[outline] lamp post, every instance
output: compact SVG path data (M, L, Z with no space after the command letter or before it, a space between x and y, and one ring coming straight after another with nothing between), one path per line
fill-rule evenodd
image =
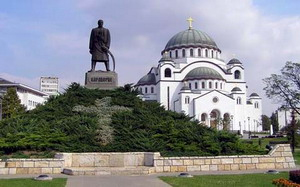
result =
M230 128L233 133L233 115L231 115L230 118L230 125L231 127Z
M2 96L0 94L0 120L2 120Z
M294 153L295 147L295 134L296 126L295 128L296 124L295 117L295 112L293 109L291 115L292 120L291 120L292 134L291 132L292 136L292 144L291 145L292 149L292 153Z
M248 128L249 126L248 131L248 137L250 140L251 136L250 125L250 117L248 117Z

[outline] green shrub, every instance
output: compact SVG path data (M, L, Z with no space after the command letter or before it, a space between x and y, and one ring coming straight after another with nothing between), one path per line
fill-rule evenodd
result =
M51 97L47 103L14 118L0 121L0 149L7 154L18 151L26 150L51 153L56 151L63 152L92 152L105 151L109 152L144 151L159 151L165 156L199 156L249 154L264 154L265 152L257 146L244 143L235 135L224 131L220 131L201 125L198 121L194 121L186 115L166 110L159 103L153 102L144 102L139 99L136 91L132 91L127 87L109 91L105 90L89 90L73 82L63 95ZM99 144L98 138L99 134L99 120L102 120L101 115L91 112L87 113L83 112L75 112L73 107L81 105L81 108L88 107L95 105L95 101L106 97L112 97L111 104L129 108L132 110L121 111L113 114L110 123L112 139L111 143L103 144Z

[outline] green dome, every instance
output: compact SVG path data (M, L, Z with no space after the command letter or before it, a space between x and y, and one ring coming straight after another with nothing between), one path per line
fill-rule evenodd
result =
M202 47L215 49L220 51L213 39L204 32L203 32L199 30L191 29L190 29L180 32L172 37L168 42L163 52L165 51L172 50L177 48L190 47Z
M234 58L230 60L227 64L229 65L238 64L242 64L238 59Z
M154 74L152 73L150 73L146 75L141 78L136 85L136 86L145 85L149 85L156 84L156 79Z
M211 79L224 80L224 79L217 71L207 67L199 67L192 70L185 76L184 81L188 80L203 79Z

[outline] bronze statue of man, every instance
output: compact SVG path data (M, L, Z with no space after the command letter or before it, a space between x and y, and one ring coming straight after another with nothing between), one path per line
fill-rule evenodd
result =
M99 62L104 62L106 69L106 71L110 71L109 64L109 59L108 55L110 44L110 34L109 30L103 27L103 20L99 20L98 23L98 27L91 30L90 41L89 45L90 53L92 54L91 65L91 70L92 72L95 71L96 63Z

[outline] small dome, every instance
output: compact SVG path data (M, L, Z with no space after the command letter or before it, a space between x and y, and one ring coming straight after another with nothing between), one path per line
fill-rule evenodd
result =
M238 64L242 64L238 59L234 58L230 60L227 64L229 65Z
M231 92L242 91L240 88L236 87L234 87L231 91Z
M256 93L253 93L249 96L252 97L258 97L260 96Z
M164 52L163 56L162 57L159 61L160 62L169 61L173 62L172 57L171 59L168 52Z
M141 78L136 85L137 86L143 85L147 85L156 84L156 79L154 74L152 73L150 73L146 75Z
M206 67L199 67L192 70L186 75L184 79L185 81L187 80L204 79L211 79L224 80L224 79L216 70Z
M204 32L203 32L199 30L191 29L189 29L178 33L171 38L168 42L163 51L164 52L165 51L174 50L172 49L187 47L185 48L192 47L196 47L211 48L220 51L213 39Z

